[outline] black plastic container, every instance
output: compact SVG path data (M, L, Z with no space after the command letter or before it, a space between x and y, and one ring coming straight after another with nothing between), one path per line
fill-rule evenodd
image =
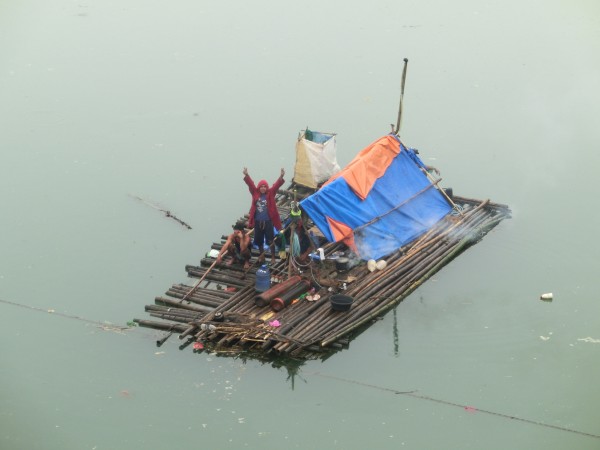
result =
M345 295L339 294L335 294L330 297L330 301L332 310L337 311L349 311L354 300L352 297Z

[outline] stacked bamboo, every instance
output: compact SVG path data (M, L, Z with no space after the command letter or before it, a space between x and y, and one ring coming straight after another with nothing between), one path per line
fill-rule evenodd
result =
M212 258L203 258L198 266L186 265L186 271L190 277L203 279L204 285L193 287L181 284L173 285L164 296L154 298L156 303L145 308L151 316L169 323L136 320L140 325L179 334L180 339L188 338L186 345L197 340L216 351L236 352L245 351L258 355L280 355L303 359L318 358L348 345L350 335L363 329L401 301L446 264L467 248L475 243L502 220L511 216L508 206L455 197L455 201L462 209L461 214L447 216L422 237L386 258L387 265L384 270L370 272L363 262L344 274L337 272L325 264L317 262L304 266L294 266L293 274L311 282L320 296L319 300L311 302L304 298L297 299L290 305L277 312L272 310L269 305L259 306L255 303L256 292L254 288L256 264L246 272L239 266L217 265ZM349 312L333 311L330 306L330 296L338 291L355 299ZM277 258L270 268L273 275L286 280L290 266L289 261ZM287 190L278 199L279 213L289 212L291 196ZM343 248L343 244L329 243L323 247L326 256ZM222 236L221 241L211 247L220 249L226 236Z

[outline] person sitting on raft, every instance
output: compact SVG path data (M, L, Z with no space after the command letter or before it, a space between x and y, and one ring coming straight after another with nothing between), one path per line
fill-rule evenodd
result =
M303 211L300 216L295 220L294 233L296 237L292 239L291 237L291 223L293 219L292 215L288 219L284 221L284 231L283 235L286 241L290 243L290 251L295 258L301 263L305 263L309 262L308 254L314 249L314 245L311 240L304 224L308 221L306 215ZM275 244L282 248L283 242L282 236L280 233L275 239Z
M228 261L227 265L231 265L235 263L242 264L246 271L250 266L251 251L250 248L250 236L244 233L244 224L238 223L233 226L234 231L229 235L225 243L219 253L216 259L216 263L220 263L226 251L232 258Z
M270 188L266 180L260 180L257 187L248 172L248 168L243 167L244 181L247 185L252 197L252 201L249 213L248 228L254 228L254 242L258 247L260 253L259 258L259 262L265 261L264 248L264 243L271 248L271 262L275 263L274 241L274 227L280 231L282 227L281 220L277 209L275 197L277 191L284 183L285 169L281 169L280 176Z

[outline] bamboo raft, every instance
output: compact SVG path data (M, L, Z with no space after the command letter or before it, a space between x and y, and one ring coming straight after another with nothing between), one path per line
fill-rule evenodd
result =
M160 321L133 319L138 325L166 331L166 335L156 343L160 347L172 333L178 333L182 349L194 343L194 353L207 350L222 355L247 356L259 358L324 359L339 350L349 347L350 340L408 296L423 283L466 249L475 244L504 219L510 218L510 210L506 205L454 196L453 200L460 212L449 214L424 235L385 258L387 264L383 270L369 271L365 260L346 271L338 271L330 261L312 261L305 265L291 265L289 259L281 259L277 256L270 268L271 275L279 281L287 280L291 276L299 276L310 281L320 298L312 302L302 295L280 311L274 311L269 304L260 307L255 301L257 294L255 287L257 250L253 250L252 267L246 272L239 265L216 264L216 259L204 257L198 265L187 265L185 269L190 278L198 280L193 285L175 284L163 295L155 298L155 304L145 306L146 313ZM313 193L310 189L293 185L287 190L280 190L277 197L277 206L282 218L289 216L294 194L301 198ZM330 299L336 292L354 298L350 311L341 312L332 310ZM326 257L347 249L343 243L327 243L322 246ZM222 236L220 241L213 244L212 249L221 249L227 236ZM310 231L312 222L305 227Z

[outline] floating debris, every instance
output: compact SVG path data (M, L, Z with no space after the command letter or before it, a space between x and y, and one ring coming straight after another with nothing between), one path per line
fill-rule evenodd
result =
M127 398L129 399L133 398L133 396L128 390L122 389L124 390L119 391L119 396L123 398Z
M581 338L577 340L579 341L591 343L595 343L594 344L600 343L600 339L596 339L589 337L585 337L587 338Z
M192 229L192 227L188 224L174 215L168 210L163 209L160 207L152 203L145 200L138 196L133 195L129 195L134 198L155 209L164 213L166 217L171 218L179 223L188 229Z
M552 301L553 299L553 294L551 293L545 293L540 296L540 300L547 301Z

